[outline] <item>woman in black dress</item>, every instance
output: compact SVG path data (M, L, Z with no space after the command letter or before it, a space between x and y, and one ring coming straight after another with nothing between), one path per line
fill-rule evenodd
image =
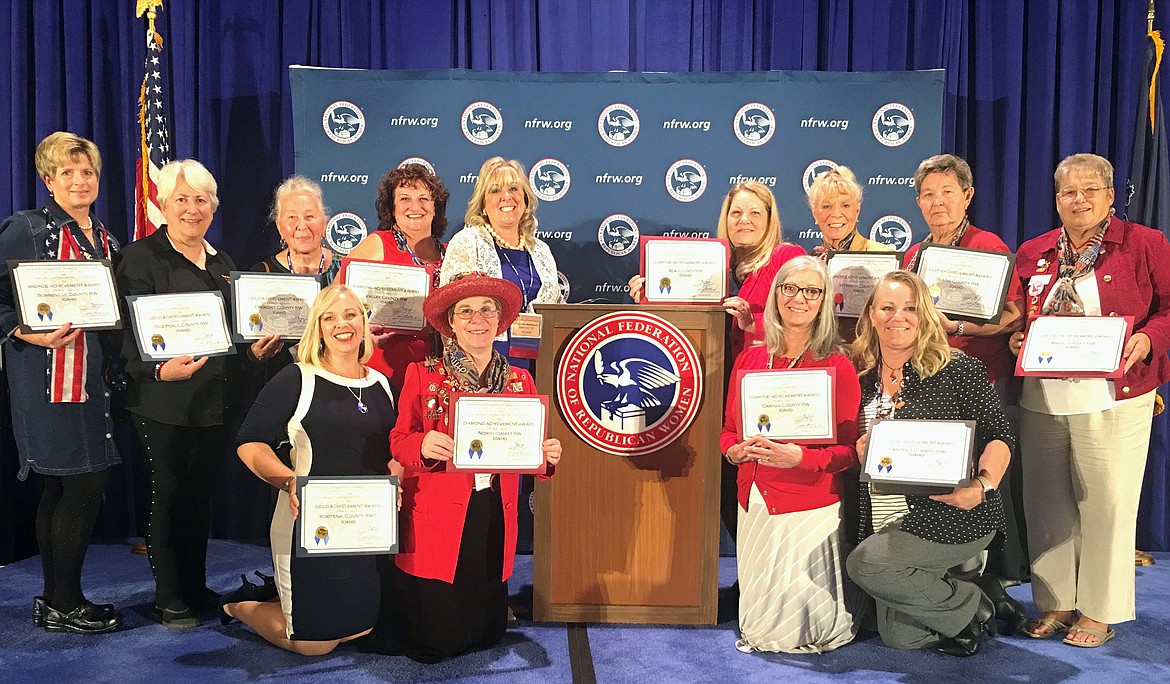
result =
M390 458L388 436L397 416L387 379L380 372L365 367L373 348L363 342L369 338L369 324L361 300L345 286L335 285L324 288L314 301L298 351L299 363L284 368L267 384L252 407L236 438L240 458L259 478L280 489L270 535L279 601L240 600L223 604L224 617L240 619L273 644L303 655L325 655L342 642L367 633L376 621L380 600L379 556L296 557L292 532L299 505L294 486L297 476L321 476L386 475ZM277 457L272 446L287 434L291 444L292 469ZM247 585L226 600L259 598L263 589Z

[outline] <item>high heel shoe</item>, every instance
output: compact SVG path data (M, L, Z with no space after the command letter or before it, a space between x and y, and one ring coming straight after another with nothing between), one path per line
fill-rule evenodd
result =
M258 570L255 574L262 579L263 584L257 585L250 582L245 574L240 574L241 586L230 593L223 596L220 601L219 608L220 620L222 625L227 625L236 619L224 610L225 605L247 601L266 602L276 598L277 594L275 583L272 577L263 575Z
M1002 621L1004 626L999 630L999 634L1005 636L1012 636L1022 631L1028 622L1027 613L1023 605L1006 593L1005 589L999 579L993 575L983 575L972 580L991 601L994 607L994 619Z
M33 616L34 627L44 627L45 623L45 615L48 610L48 604L46 600L43 596L35 596L34 599L32 616Z
M952 637L944 639L935 646L935 651L948 655L959 657L967 657L975 655L979 652L983 635L987 633L995 633L989 622L995 617L995 608L993 602L984 593L980 592L979 603L971 622L958 634Z

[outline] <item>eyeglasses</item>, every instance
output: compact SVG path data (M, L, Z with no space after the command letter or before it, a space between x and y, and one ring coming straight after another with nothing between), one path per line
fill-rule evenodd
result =
M813 287L801 287L791 283L782 283L779 287L781 293L788 297L794 297L799 293L803 293L806 301L816 301L821 297L824 291L823 288Z
M498 318L500 314L500 310L489 306L485 306L479 309L462 308L454 312L454 316L465 321L473 319L477 313L486 320L492 320Z
M1082 195L1087 200L1091 200L1097 197L1100 193L1105 191L1107 188L1092 186L1080 189L1065 189L1058 192L1057 196L1061 201L1068 202L1074 202L1078 194Z

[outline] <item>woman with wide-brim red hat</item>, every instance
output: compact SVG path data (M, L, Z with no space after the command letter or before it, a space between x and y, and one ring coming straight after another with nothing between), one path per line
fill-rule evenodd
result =
M453 458L454 440L447 432L451 393L535 394L534 382L527 371L510 366L506 357L493 350L492 341L512 324L524 303L519 288L509 281L474 273L456 278L432 292L424 302L424 314L431 325L445 338L443 354L406 367L398 420L390 436L392 454L406 469L400 518L400 551L394 559L399 570L394 625L376 637L372 649L403 654L421 662L435 662L471 649L491 647L503 638L507 622L507 580L512 573L517 531L517 498L520 475L447 472L445 462ZM552 437L541 444L547 470L539 477L549 478L562 453L560 441Z

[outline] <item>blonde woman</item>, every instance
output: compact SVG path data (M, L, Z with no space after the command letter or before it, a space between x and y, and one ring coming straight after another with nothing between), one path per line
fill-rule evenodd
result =
M893 247L862 237L856 229L862 201L862 188L855 175L848 167L839 166L817 176L809 188L808 202L816 224L822 235L822 244L814 248L813 256L822 256L834 251L893 251Z
M241 620L274 645L304 655L325 655L340 643L367 633L376 622L381 588L376 556L296 557L292 533L299 506L295 490L296 476L386 475L390 458L388 437L398 416L388 382L383 374L362 365L370 359L369 326L362 301L344 285L331 285L315 298L298 352L298 363L284 368L265 386L236 436L237 453L246 466L261 479L280 489L270 535L278 603L270 590L247 583L223 600L221 621ZM291 468L280 461L272 447L287 434L291 447Z
M943 495L921 496L872 494L867 485L861 493L861 542L847 560L848 575L876 601L878 629L885 644L899 649L932 648L949 655L968 656L978 653L981 639L992 618L1007 622L1006 635L1021 630L1026 619L1021 605L1008 597L994 577L986 576L972 582L947 577L948 570L983 552L1005 525L1004 510L997 488L1017 443L980 360L950 348L926 286L916 274L898 269L881 278L867 301L853 346L862 392L858 454L865 454L868 428L875 419L975 420L976 475L970 484Z
M522 312L531 312L533 303L559 303L561 299L556 262L547 244L534 235L538 224L535 214L538 201L522 165L518 161L492 157L482 164L465 217L466 227L451 237L441 269L440 284L445 285L461 273L476 272L510 281L520 288L522 296ZM532 371L532 359L509 356L510 332L507 340L495 342L495 348L508 358L511 364Z

